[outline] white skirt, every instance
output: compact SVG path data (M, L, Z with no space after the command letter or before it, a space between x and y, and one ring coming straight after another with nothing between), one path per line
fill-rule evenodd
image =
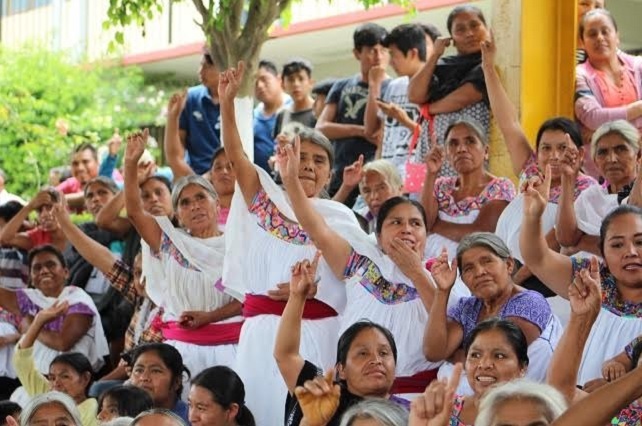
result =
M544 382L546 377L547 370L555 348L563 332L563 328L558 318L554 314L549 321L545 329L537 339L529 345L528 349L529 365L525 377L537 382ZM456 393L460 395L473 395L474 393L468 381L465 372L462 376L458 387ZM448 378L451 376L454 366L451 362L446 362L440 368L438 374L438 378Z
M601 371L603 363L624 350L625 346L635 338L642 334L642 318L630 317L621 317L603 308L602 308L590 333L583 355L578 376L578 384L583 385L587 382L593 379L602 377Z
M245 398L246 404L253 414L257 425L275 426L284 424L285 402L288 390L277 366L273 353L277 328L281 317L276 315L260 315L254 317L246 318L241 330L240 340L238 345L235 371L239 374L245 386ZM336 361L336 349L338 338L338 317L313 320L303 320L301 330L300 353L303 358L326 371L334 366Z

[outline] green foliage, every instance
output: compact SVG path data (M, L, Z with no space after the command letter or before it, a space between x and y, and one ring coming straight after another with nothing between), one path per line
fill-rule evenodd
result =
M227 28L235 30L241 27L240 23L230 23L230 18L237 20L243 19L242 14L239 14L237 9L239 5L245 12L250 12L250 8L265 9L273 5L278 5L281 11L280 18L283 25L287 26L291 20L291 4L303 0L210 0L209 3L202 0L192 0L199 12L207 17L202 24L202 28L206 33L208 28L215 28L220 31L225 31L225 24L229 24ZM152 19L158 14L162 13L165 0L110 0L107 14L107 18L103 24L103 28L122 28L132 25L138 25L145 33L145 22ZM414 0L358 0L367 9L376 6L391 4L399 5L414 12ZM124 44L124 35L122 31L116 31L114 39L110 45L110 50L114 50L117 44ZM205 38L209 39L210 34L205 34ZM168 0L174 2L179 2L183 0ZM333 0L327 0L330 4ZM335 0L337 4L341 2Z
M115 128L119 128L122 134L131 129L164 122L161 112L170 93L146 84L140 68L112 66L97 64L75 64L62 52L51 52L35 47L26 47L16 50L3 49L0 45L0 153L0 166L8 175L7 189L25 197L33 195L39 187L47 183L49 170L53 167L68 164L69 154L76 144L87 141L97 144L108 140ZM66 121L70 133L65 137L56 128L56 122Z

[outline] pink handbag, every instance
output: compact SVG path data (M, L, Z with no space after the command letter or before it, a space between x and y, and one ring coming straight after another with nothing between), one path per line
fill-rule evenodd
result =
M424 183L426 172L426 165L423 161L419 163L412 161L413 154L417 144L421 131L423 122L427 121L429 125L429 130L431 137L434 132L434 121L433 117L429 112L429 104L424 104L420 110L420 114L415 127L409 147L407 160L405 166L404 193L420 193Z

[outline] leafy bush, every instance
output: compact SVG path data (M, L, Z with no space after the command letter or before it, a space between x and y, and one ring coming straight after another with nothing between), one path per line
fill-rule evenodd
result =
M144 125L157 125L165 122L162 112L171 90L179 84L165 79L152 85L146 84L142 70L137 67L121 67L113 61L109 63L76 64L63 52L50 52L39 47L29 46L16 50L10 50L0 46L0 166L8 175L7 189L28 198L47 182L49 170L53 167L68 164L69 155L74 145L87 140L97 145L106 142L113 133L114 128L119 128L121 134ZM56 129L56 123L67 123L69 132L66 136Z

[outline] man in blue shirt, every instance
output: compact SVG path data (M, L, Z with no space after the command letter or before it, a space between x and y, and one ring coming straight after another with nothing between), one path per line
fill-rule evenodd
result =
M218 98L218 91L219 71L214 63L210 54L206 51L201 60L199 70L199 77L201 84L188 89L185 106L181 113L179 121L179 133L181 144L173 144L166 146L166 157L172 170L182 165L172 163L184 159L186 150L188 155L187 163L193 172L200 175L207 172L211 165L214 152L220 147L220 110ZM177 152L170 152L173 148Z

